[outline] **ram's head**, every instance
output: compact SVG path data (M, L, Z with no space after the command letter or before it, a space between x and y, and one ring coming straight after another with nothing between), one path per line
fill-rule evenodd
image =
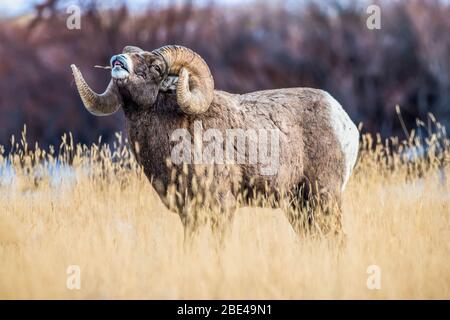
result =
M76 84L83 103L89 112L99 116L112 114L126 103L131 101L139 108L150 106L155 102L158 92L170 90L173 85L175 86L178 104L183 112L187 114L199 114L206 111L213 99L214 83L213 78L207 65L201 57L190 49L183 47L170 45L148 52L136 47L128 46L124 48L123 53L113 56L110 61L112 79L104 94L97 94L88 86L79 70L75 65L71 65Z

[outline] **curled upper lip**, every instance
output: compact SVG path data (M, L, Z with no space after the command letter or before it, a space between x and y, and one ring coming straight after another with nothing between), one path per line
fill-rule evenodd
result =
M111 67L113 68L117 66L121 66L120 67L128 72L129 72L128 65L126 58L120 55L118 55L112 57L110 63L111 63Z

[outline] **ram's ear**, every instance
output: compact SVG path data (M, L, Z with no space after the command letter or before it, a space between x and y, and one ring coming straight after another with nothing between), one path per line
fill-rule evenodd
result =
M144 51L140 48L135 46L128 46L124 47L124 48L122 53L124 54L131 53L140 53Z
M160 86L160 90L165 92L168 91L176 91L177 84L178 80L178 76L168 76L161 82Z

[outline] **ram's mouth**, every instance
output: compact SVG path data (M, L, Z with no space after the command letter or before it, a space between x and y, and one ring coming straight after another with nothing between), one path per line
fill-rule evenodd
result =
M121 57L114 57L112 61L112 67L113 69L118 68L124 69L125 71L129 72L128 67L127 69L126 61L122 61Z
M131 70L128 59L129 60L126 56L122 55L117 55L112 57L110 62L112 70L111 73L112 77L118 79L122 79L127 78L130 74L130 68Z

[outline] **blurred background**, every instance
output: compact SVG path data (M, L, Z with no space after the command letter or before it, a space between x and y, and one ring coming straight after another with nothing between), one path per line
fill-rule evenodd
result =
M285 1L217 0L181 1L129 0L117 1L83 0L0 0L0 145L8 146L12 134L18 136L26 123L28 141L32 143L38 141L41 146L58 145L62 134L71 131L76 141L90 143L98 140L100 134L104 141L112 141L115 132L123 130L122 114L101 118L90 115L83 107L73 81L69 65L74 63L79 66L91 87L102 92L110 80L109 70L97 69L93 65L108 65L111 56L122 51L124 45L136 45L149 50L168 44L180 44L197 51L208 63L215 78L216 88L237 93L273 88L302 86L319 88L329 91L344 107L356 123L362 122L364 132L380 133L384 138L392 135L405 136L395 108L399 104L407 130L415 129L417 117L425 121L431 112L445 127L450 128L450 2L445 0L379 1ZM368 5L374 3L381 7L381 30L369 30L366 25ZM81 29L69 30L66 26L69 4L81 7Z

